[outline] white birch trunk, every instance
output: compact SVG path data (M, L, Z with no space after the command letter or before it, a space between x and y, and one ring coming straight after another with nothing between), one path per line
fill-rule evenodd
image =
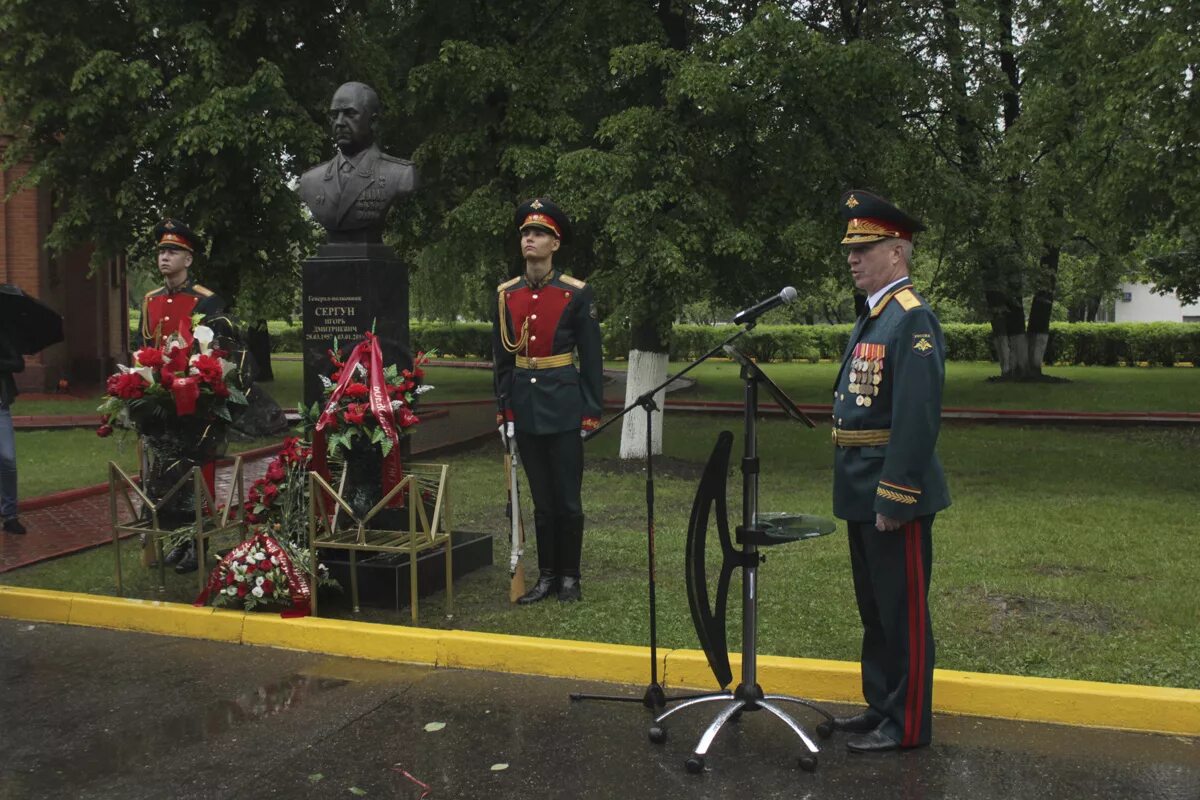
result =
M632 350L628 354L628 365L625 400L627 406L647 391L664 382L667 375L668 353ZM638 459L646 457L646 412L639 407L627 413L623 421L620 454L621 459ZM663 411L666 391L659 391L654 398L658 410L653 412L651 448L653 456L662 453Z
M1029 345L1030 353L1030 374L1037 375L1041 374L1044 359L1048 343L1048 332L1029 335L1030 341Z

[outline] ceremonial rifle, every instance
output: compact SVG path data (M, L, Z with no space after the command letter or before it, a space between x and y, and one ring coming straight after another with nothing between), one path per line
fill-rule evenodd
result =
M507 492L506 514L510 522L510 602L514 602L526 593L523 563L524 545L525 539L518 487L518 477L519 458L515 438L506 436L501 432L506 444L505 473Z

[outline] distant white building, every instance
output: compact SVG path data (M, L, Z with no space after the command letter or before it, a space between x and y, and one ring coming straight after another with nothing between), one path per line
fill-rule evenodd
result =
M1174 293L1164 294L1155 293L1151 284L1137 283L1129 283L1120 285L1111 320L1115 322L1191 322L1200 323L1200 304L1183 305Z

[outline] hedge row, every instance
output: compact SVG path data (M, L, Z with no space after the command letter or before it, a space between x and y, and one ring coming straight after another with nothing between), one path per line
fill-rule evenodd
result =
M1200 325L1189 323L1052 323L1045 363L1097 365L1132 365L1144 362L1166 366L1185 361L1200 366ZM762 361L810 361L839 359L852 329L851 324L827 326L786 325L758 327L738 341L740 350ZM491 358L491 326L487 323L442 323L418 322L411 325L411 336L416 350L432 350L462 358ZM949 359L964 361L996 360L989 325L952 323L943 326ZM671 360L690 360L718 345L734 331L732 326L680 325L674 327L670 351ZM278 352L299 352L302 347L301 327L271 322L272 348ZM609 324L602 325L604 352L609 359L624 358L629 350L629 332Z

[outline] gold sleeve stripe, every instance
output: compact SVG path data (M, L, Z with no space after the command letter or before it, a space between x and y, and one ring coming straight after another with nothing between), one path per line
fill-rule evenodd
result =
M921 490L911 487L886 481L880 480L879 483L884 486L901 491L908 492L917 495L921 494Z
M890 490L880 486L877 489L877 495L884 498L898 503L912 505L918 502L915 497Z

